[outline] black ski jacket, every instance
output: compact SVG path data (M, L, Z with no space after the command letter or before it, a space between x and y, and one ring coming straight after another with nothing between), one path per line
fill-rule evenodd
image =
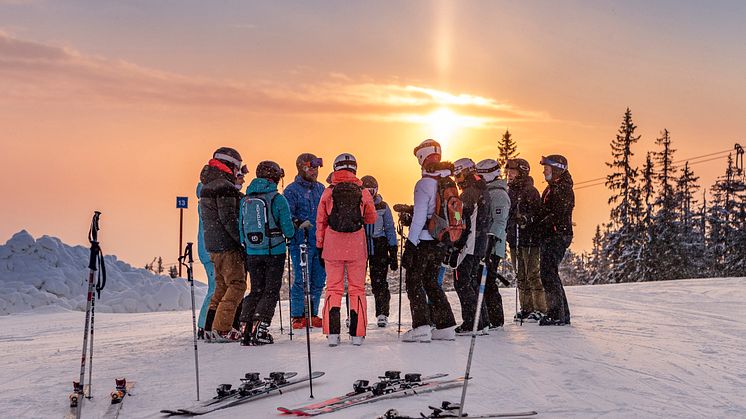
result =
M522 247L528 247L539 246L541 242L541 233L538 227L538 215L541 205L541 197L534 184L532 176L526 176L515 179L513 183L509 184L508 193L511 203L506 230L506 240L511 247L515 247L517 242L516 231L516 223L521 226L518 246ZM525 219L525 224L517 221Z
M560 236L565 237L573 237L573 230L572 213L575 203L572 178L569 172L565 171L559 176L557 180L550 181L542 196L541 219L540 224L544 239Z
M222 252L232 250L242 250L239 229L239 205L242 194L234 185L235 179L232 175L210 165L205 165L200 175L200 180L203 185L200 195L199 203L203 224L205 247L209 253Z
M477 179L469 176L465 181L463 185L459 185L462 190L460 197L463 203L463 218L466 224L466 231L462 235L460 240L456 244L457 249L463 247L471 234L475 234L474 256L481 260L485 255L487 246L488 236L492 221L491 201L486 184L482 178ZM475 210L477 211L476 220L476 225L472 225L471 218Z

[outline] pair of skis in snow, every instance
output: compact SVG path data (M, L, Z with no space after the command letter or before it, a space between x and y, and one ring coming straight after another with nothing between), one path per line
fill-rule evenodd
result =
M309 375L298 376L296 372L273 372L266 378L262 379L258 372L246 373L237 389L228 384L221 384L217 389L217 395L211 399L185 408L171 410L167 409L159 411L166 415L200 415L246 403L257 399L275 394L282 394L283 390L298 386L309 381ZM312 373L310 378L315 379L323 376L324 372L317 371Z
M459 387L463 384L463 378L439 380L448 375L440 373L424 377L419 374L412 373L406 374L402 379L400 371L387 371L384 376L378 378L381 380L371 385L368 380L359 380L354 383L352 392L320 402L294 408L278 407L279 412L301 416L314 416L338 411L350 407L390 399L403 397L452 388Z
M130 394L135 384L132 380L128 382L125 378L117 378L115 381L115 387L111 394L111 403L102 417L108 419L117 419L125 400ZM73 382L73 392L69 395L70 405L70 409L64 419L75 419L78 413L79 405L82 402L81 397L90 398L90 389L88 385L84 387L78 382Z
M409 416L400 414L396 409L390 409L383 415L377 419L410 419L451 418L455 418L459 417L460 405L444 401L440 407L428 406L431 411L428 415L421 412L419 416ZM519 418L533 416L539 413L535 411L526 411L524 412L510 412L490 413L473 415L464 413L461 417L476 418Z

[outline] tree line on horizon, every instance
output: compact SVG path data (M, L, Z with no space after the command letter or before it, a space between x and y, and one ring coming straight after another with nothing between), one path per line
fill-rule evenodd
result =
M604 184L611 193L608 202L610 209L608 222L597 226L591 251L579 253L568 250L561 266L562 281L568 284L599 284L731 276L746 276L746 186L743 163L743 149L736 145L736 155L729 154L724 172L709 189L700 190L699 180L688 161L677 162L670 131L664 128L655 142L657 150L647 152L644 164L640 167L633 165L634 147L641 137L636 132L631 110L627 108L616 136L611 142L611 161L606 163L609 170ZM509 158L515 157L517 145L507 130L498 143L498 155L502 165Z

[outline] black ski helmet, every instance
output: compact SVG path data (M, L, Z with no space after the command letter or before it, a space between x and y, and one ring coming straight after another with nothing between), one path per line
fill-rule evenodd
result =
M227 147L221 147L213 153L213 159L216 159L224 163L234 170L235 172L242 168L242 157L235 149Z
M372 189L376 192L372 195L374 196L377 194L378 188L378 182L373 176L367 175L365 176L364 176L360 179L362 183L362 187L368 189Z
M279 183L280 179L284 177L285 174L283 169L275 162L271 161L262 161L257 165L256 172L256 177L259 178L269 179L275 183Z
M513 169L518 171L520 177L528 176L530 171L530 167L529 163L525 159L519 158L514 158L512 159L508 159L506 163L506 169Z

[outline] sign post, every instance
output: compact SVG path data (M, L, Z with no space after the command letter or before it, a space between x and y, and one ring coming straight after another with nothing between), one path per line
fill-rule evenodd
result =
M183 211L188 208L188 197L180 197L176 196L176 208L180 210L179 235L179 257L181 257L182 248L183 248L182 244L183 236ZM179 262L178 274L180 278L182 274L182 266Z

